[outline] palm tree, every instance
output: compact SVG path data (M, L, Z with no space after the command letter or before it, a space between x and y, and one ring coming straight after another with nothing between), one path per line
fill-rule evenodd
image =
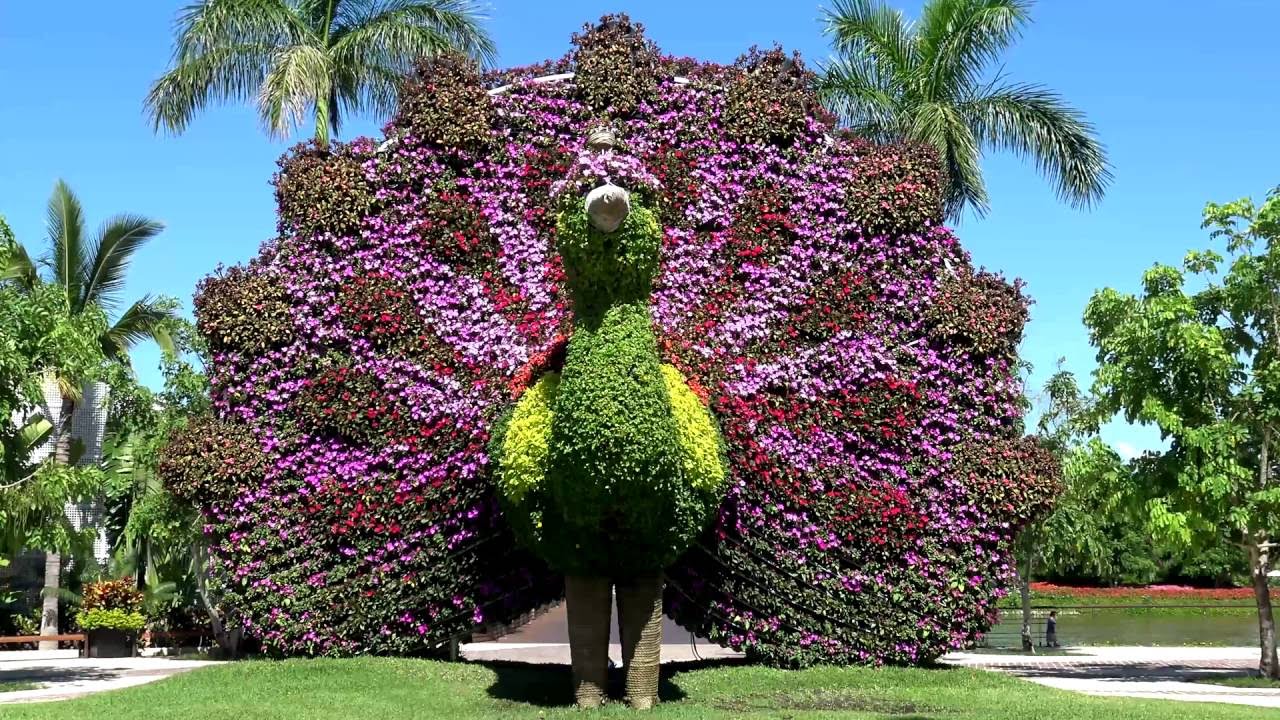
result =
M285 137L303 122L305 113L313 114L316 141L326 146L331 132L338 133L345 113L367 111L387 116L395 110L401 79L416 61L454 49L486 63L493 59L496 48L479 23L480 19L471 0L199 0L179 13L173 67L154 84L145 103L155 128L183 132L196 112L217 101L255 101L263 124L271 135Z
M92 312L110 312L117 307L129 263L137 249L164 229L162 223L138 215L122 214L109 218L92 238L87 234L80 202L64 181L58 181L47 207L48 253L39 263L49 268L49 282L64 290L71 316ZM128 349L143 339L153 339L166 353L173 353L173 344L167 328L176 317L176 305L147 296L135 302L97 338L106 356L128 365ZM72 427L75 405L81 394L80 378L54 376L60 398L58 421L52 434L54 460L62 465L76 465L80 455L73 449L78 430ZM0 271L0 282L11 283L26 292L35 292L43 282L38 266L25 246L12 244L8 263ZM58 634L57 590L60 583L61 555L48 551L45 563L45 593L41 635Z
M836 57L824 69L818 86L825 102L855 132L880 141L913 140L936 147L950 176L944 199L949 217L958 219L967 207L982 215L990 208L979 164L984 149L1006 150L1034 160L1040 173L1053 183L1060 198L1079 208L1099 201L1112 177L1104 151L1091 124L1056 93L1040 85L1008 82L1002 72L987 70L1012 45L1029 19L1030 0L928 0L917 23L911 23L877 0L834 0L833 8L824 12L825 32L832 36Z
M110 313L118 307L128 267L134 253L164 229L163 223L134 214L120 214L108 219L91 239L87 236L81 203L65 181L58 181L47 206L48 254L39 262L33 261L29 250L18 242L14 244L8 263L0 276L0 282L11 282L29 292L45 281L39 273L40 264L48 268L51 282L65 291L71 315L78 315L94 308ZM176 316L176 308L168 302L145 296L132 304L99 338L104 352L108 357L127 363L127 351L141 340L152 339L167 352L174 351L167 327Z

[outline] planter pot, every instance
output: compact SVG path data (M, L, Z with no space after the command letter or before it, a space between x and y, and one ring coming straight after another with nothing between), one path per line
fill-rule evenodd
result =
M107 629L88 630L88 656L92 658L111 658L134 657L137 653L137 633L120 630Z

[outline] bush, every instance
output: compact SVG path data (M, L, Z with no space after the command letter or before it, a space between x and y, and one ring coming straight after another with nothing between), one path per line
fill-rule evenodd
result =
M172 496L205 508L227 504L256 485L267 471L268 459L262 450L252 428L245 425L208 416L193 418L184 426L173 431L160 455L156 473Z
M598 112L618 117L625 117L635 112L640 103L652 97L656 91L659 53L656 47L643 33L644 25L632 21L626 14L606 15L595 26L585 25L581 34L576 34L570 39L575 48L572 57L576 75L574 85L579 96L588 107Z
M82 610L77 613L75 618L77 626L83 630L118 630L128 632L139 632L146 626L146 617L139 612L130 612L118 609L95 609L91 610Z
M293 338L292 311L281 282L275 277L261 272L256 268L237 266L219 272L202 280L197 287L194 304L198 332L205 338L211 352L227 352L257 355L273 348L287 345Z
M409 142L422 141L447 149L476 150L488 144L493 115L493 110L475 62L460 53L444 52L423 61L402 88L400 108L389 126L407 133Z
M822 114L814 87L815 77L807 71L798 54L788 57L782 49L776 47L766 53L754 48L738 60L735 66L738 71L727 89L724 120L727 131L733 136L750 142L771 143L788 146L800 136L816 113ZM830 124L829 118L823 116L823 124Z
M323 148L310 141L295 146L278 163L280 169L273 179L279 211L279 231L285 235L320 235L326 233L341 237L358 235L374 204L374 193L367 180L363 166L364 160L351 146L335 143Z
M651 294L620 327L654 330L656 348L635 370L662 383L663 364L678 370L718 424L724 441L726 495L688 551L667 569L666 611L682 625L775 664L922 662L969 643L992 624L996 603L1011 584L1010 541L1054 492L1053 467L1022 441L1015 351L1027 304L1016 284L970 269L970 259L941 221L941 171L931 150L877 145L832 132L818 108L783 104L759 130L727 129L728 95L744 69L658 57L656 82L601 70L608 62L648 68L647 40L617 24L609 48L598 33L578 40L571 83L517 83L486 100L488 144L407 138L388 146L364 165L378 201L357 242L336 253L332 234L322 229L268 244L243 276L287 288L257 313L297 328L261 342L221 324L212 302L202 302L201 325L240 350L215 355L210 368L214 400L233 448L252 436L265 459L227 503L228 486L201 499L216 581L252 633L274 654L406 653L437 649L481 623L504 623L560 595L560 577L516 543L499 495L492 444L516 405L547 372L561 372L561 394L571 382L567 355L590 353L591 337L570 337L570 287L583 281L570 235L555 230L556 217L605 171L638 193L663 226ZM398 122L440 122L460 100L430 94L422 84L407 89ZM608 162L576 157L582 138L603 120L620 130L625 143ZM581 435L555 464L600 460ZM650 535L654 557L684 541L663 529ZM559 61L490 78L515 79L566 65ZM353 385L344 399L333 374L344 366ZM254 303L227 302L225 313L244 316ZM636 506L666 513L664 502L642 496ZM645 284L608 291L647 297ZM633 418L648 423L650 395ZM690 84L666 81L677 70Z

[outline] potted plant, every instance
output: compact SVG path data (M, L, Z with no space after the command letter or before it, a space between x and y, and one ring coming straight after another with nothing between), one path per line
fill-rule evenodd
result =
M147 623L142 611L144 594L136 588L132 578L127 577L117 580L98 581L87 584L84 590L82 606L76 617L77 625L88 634L88 656L98 658L130 657L136 654L138 636Z

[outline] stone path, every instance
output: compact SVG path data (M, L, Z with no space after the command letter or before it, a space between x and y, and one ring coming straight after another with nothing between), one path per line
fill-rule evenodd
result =
M1133 647L1093 647L1089 648L1067 648L1064 655L992 655L976 653L956 653L943 658L946 663L1009 673L1047 686L1100 696L1116 696L1201 702L1218 702L1280 708L1280 689L1237 688L1194 681L1241 674L1257 668L1258 652L1256 648L1169 647L1161 648Z
M41 684L37 689L7 692L0 692L0 703L38 702L66 699L97 692L140 685L213 663L206 661L182 660L154 657L107 659L80 659L75 651L7 651L0 655L0 682L20 682Z

